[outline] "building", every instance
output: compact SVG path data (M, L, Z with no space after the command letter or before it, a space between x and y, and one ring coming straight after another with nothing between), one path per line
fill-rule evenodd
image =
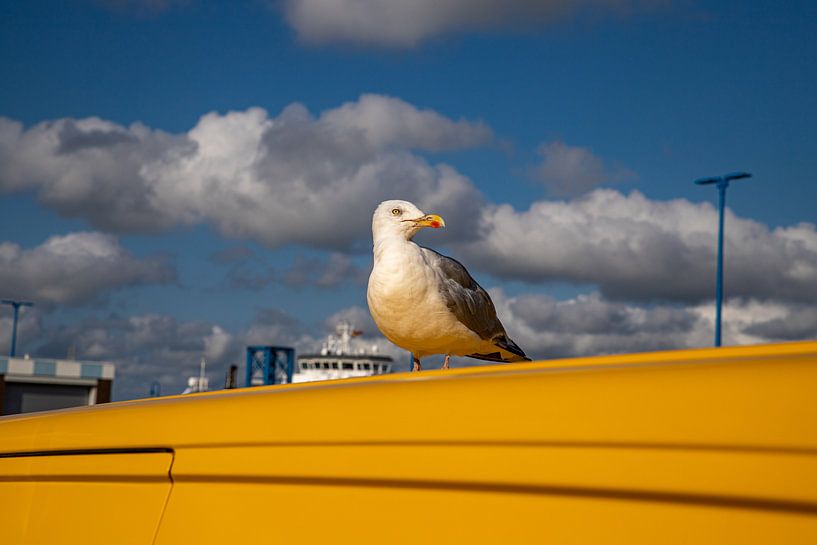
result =
M110 402L114 373L114 364L105 362L90 362L36 358L0 357L0 414L5 415L98 404Z

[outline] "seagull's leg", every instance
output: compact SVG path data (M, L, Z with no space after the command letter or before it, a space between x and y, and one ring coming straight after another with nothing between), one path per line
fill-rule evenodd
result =
M443 365L442 365L441 369L445 370L449 369L449 363L450 355L448 354L446 354Z
M423 370L422 369L422 365L421 367L420 359L415 355L413 355L413 367L412 371L414 372Z

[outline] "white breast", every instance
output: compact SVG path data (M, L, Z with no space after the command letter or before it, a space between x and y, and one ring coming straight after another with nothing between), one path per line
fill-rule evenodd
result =
M439 288L440 279L435 270L426 263L419 247L413 242L396 239L390 239L376 243L374 265L369 280L367 298L371 314L382 333L393 343L420 356L440 353L444 354L465 355L481 344L479 337L458 321L446 305Z

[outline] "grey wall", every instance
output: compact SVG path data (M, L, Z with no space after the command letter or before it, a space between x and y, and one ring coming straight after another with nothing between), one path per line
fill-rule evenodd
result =
M6 382L3 403L3 414L13 414L48 410L87 405L90 391L90 386L49 384L41 383Z

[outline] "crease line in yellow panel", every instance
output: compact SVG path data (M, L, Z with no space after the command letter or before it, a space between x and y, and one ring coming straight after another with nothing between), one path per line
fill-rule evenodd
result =
M76 456L99 455L126 454L139 454L172 453L172 449L164 447L129 447L125 448L89 448L67 449L45 450L23 451L0 452L0 458L50 457L57 456Z
M495 493L573 497L693 505L709 507L781 512L811 516L817 516L817 504L813 503L762 498L718 495L580 487L536 485L520 485L497 483L383 479L280 476L218 476L189 474L175 477L178 483L240 484L249 485L284 485L411 489L422 489L440 491L459 491L479 493Z
M318 441L242 442L195 443L180 445L180 449L243 448L265 447L274 448L301 447L414 447L438 446L443 447L508 447L531 448L576 448L599 449L630 449L664 451L699 451L710 452L761 453L810 456L817 456L817 449L806 447L779 447L763 445L748 445L689 443L661 443L582 441L515 441L511 440L491 441L456 441L434 440L402 441L382 440L365 440L363 441Z
M166 476L134 476L112 475L89 475L85 474L69 475L59 475L37 474L35 475L7 476L0 476L0 482L72 482L95 483L115 483L119 482L124 483L138 484L142 483L147 484L151 484L167 482Z
M151 541L151 545L155 544L158 538L173 491L174 486L173 467L176 458L174 450L170 450L171 456L170 465L169 463L167 478L169 482L168 491L155 529L153 533L153 537Z

